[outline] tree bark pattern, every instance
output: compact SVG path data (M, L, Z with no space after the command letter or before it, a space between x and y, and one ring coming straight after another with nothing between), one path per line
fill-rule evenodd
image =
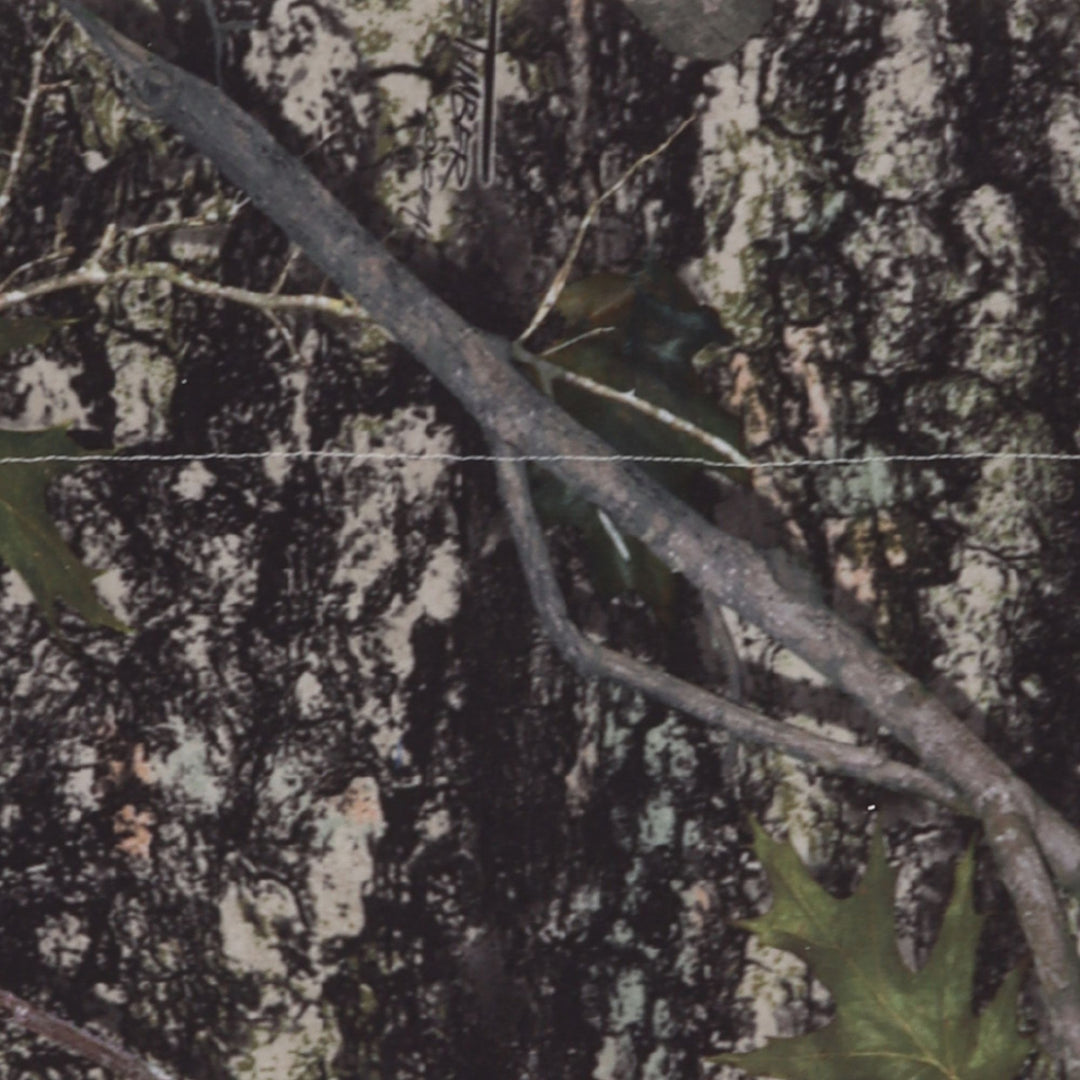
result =
M248 1062L259 1076L696 1078L704 1055L821 1018L827 1009L798 969L755 954L729 920L752 912L762 887L745 853L747 811L787 828L836 888L857 876L870 804L881 811L904 869L901 929L913 957L925 953L965 829L940 813L748 751L617 688L574 679L539 635L486 465L410 462L91 466L56 487L54 507L139 634L124 641L68 624L69 649L52 638L10 574L3 577L0 968L13 988L192 1077L229 1075ZM423 239L400 212L417 177L408 95L395 99L380 15L359 5L217 4L220 17L255 23L226 53L226 87L296 151L324 138L307 163L451 305L483 328L512 335L526 323L593 195L700 106L702 123L632 181L586 242L580 269L635 266L647 253L683 272L739 340L711 376L717 394L741 402L755 451L783 457L1075 450L1080 417L1072 352L1080 162L1080 106L1072 85L1080 34L1066 4L957 0L949 5L780 3L769 33L719 67L672 58L615 2L587 9L587 80L572 81L566 12L548 0L524 0L503 10L496 186L441 192L443 233ZM832 602L956 708L1056 807L1076 822L1076 465L996 459L767 472L756 482L784 511L783 539L799 549ZM459 407L386 337L298 320L295 356L262 316L170 290L126 289L119 299L57 295L48 313L83 319L46 349L3 358L3 418L28 428L69 419L108 442L173 451L311 447L482 453L484 444ZM9 233L15 264L40 253L58 217L76 248L89 249L103 220L138 221L165 199L210 200L214 176L175 139L150 172L145 128L115 138L107 118L120 99L82 88L50 110ZM573 614L616 645L701 677L689 596L671 636L633 599L602 605L583 576L569 535L554 545ZM738 627L753 698L770 713L865 729L858 711L748 625ZM269 288L285 253L281 239L249 208L203 252L230 283ZM2 1072L89 1077L93 1067L5 1031ZM177 60L210 74L197 6L169 11ZM1006 904L986 885L995 942L989 981L1020 948ZM411 78L438 91L446 43L436 35ZM20 47L0 58L1 101L14 101L25 77ZM7 41L27 35L15 11L0 9ZM5 146L19 116L3 107Z

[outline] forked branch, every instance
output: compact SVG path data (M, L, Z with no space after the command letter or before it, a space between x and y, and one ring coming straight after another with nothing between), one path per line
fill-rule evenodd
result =
M1004 882L1012 893L1020 922L1033 953L1057 1045L1069 1076L1080 1078L1080 967L1061 905L1042 862L1044 855L1060 882L1075 889L1080 885L1080 837L946 707L828 608L788 593L774 577L764 556L749 545L716 529L640 471L614 459L609 447L577 424L529 384L510 364L510 343L469 325L386 252L300 163L276 143L250 116L210 85L158 59L85 12L75 0L59 0L127 78L135 97L160 121L172 126L204 153L324 271L453 392L494 442L504 442L520 453L548 460L552 471L606 513L618 529L640 539L673 570L783 644L863 705L876 719L915 752L925 770L952 791L983 821Z

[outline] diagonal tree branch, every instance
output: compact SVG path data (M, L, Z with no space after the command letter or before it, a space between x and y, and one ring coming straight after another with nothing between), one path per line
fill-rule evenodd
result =
M613 451L536 390L507 362L511 343L469 325L395 260L310 173L247 114L212 86L141 49L71 0L59 0L131 82L134 93L157 118L176 127L251 197L306 253L453 392L488 433L537 458L606 511L617 526L640 539L688 580L762 628L856 698L936 771L976 796L976 809L1003 798L1020 800L1027 817L1035 819L1041 842L1063 883L1080 890L1080 835L1039 801L960 720L828 608L788 594L773 576L766 559L750 545L715 528L639 470L611 459Z
M44 1010L9 991L0 988L0 1018L6 1012L11 1021L76 1055L108 1070L119 1080L170 1080L170 1074L157 1066L146 1062L102 1037L62 1019Z
M149 54L88 13L74 0L59 1L128 79L132 93L158 120L172 126L207 156L327 274L454 393L491 439L501 439L523 453L550 459L552 471L604 510L619 529L640 539L671 568L792 650L859 702L918 755L924 766L953 787L983 821L1022 821L1025 828L987 829L988 838L1010 891L1051 1010L1051 1024L1069 1076L1080 1078L1080 964L1049 875L1035 872L1045 854L1061 882L1080 889L1080 837L946 707L828 608L789 594L775 580L764 557L747 543L720 532L640 471L610 459L611 450L532 388L509 362L510 342L470 326L382 248L308 171L246 113L209 84ZM1019 882L1015 870L1021 864L1032 873Z
M744 742L777 749L810 764L909 795L938 802L962 814L970 813L951 787L919 769L890 760L885 754L872 748L846 744L773 719L589 640L572 622L557 583L541 528L533 510L524 463L502 459L497 464L500 492L509 513L512 531L534 605L547 633L563 657L584 676L612 679L715 727L722 728ZM501 456L510 453L506 444L495 444L495 453Z

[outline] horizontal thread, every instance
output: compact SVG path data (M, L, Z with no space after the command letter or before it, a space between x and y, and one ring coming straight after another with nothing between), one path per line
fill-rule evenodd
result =
M807 458L784 461L752 462L748 465L724 463L697 457L619 454L603 455L498 455L425 452L320 450L284 450L276 451L180 453L143 453L125 454L121 452L41 455L37 456L0 456L0 465L54 463L86 464L99 462L116 464L137 463L175 464L183 463L276 460L341 460L357 462L372 461L432 461L448 463L530 462L543 464L560 461L677 464L694 465L714 469L749 469L768 471L802 468L840 467L894 463L921 463L992 460L1067 462L1080 462L1080 453L999 452L981 451L959 453L903 454L859 457Z

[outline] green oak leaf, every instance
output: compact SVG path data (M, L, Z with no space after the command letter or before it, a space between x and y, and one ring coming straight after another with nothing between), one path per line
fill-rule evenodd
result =
M92 581L99 574L83 564L69 548L46 510L45 489L51 480L71 468L73 463L43 460L26 462L0 462L0 560L20 575L29 587L50 625L56 629L55 603L59 599L90 623L126 632L130 629L100 602ZM79 455L87 453L67 435L65 426L45 430L20 432L0 430L0 458L46 458L51 455Z
M974 852L971 846L957 863L953 892L931 955L921 971L910 971L897 950L893 913L896 873L888 867L880 831L873 837L868 868L856 892L847 900L837 900L814 882L791 846L773 841L755 821L755 850L767 872L775 898L766 915L737 924L758 935L764 945L795 953L830 991L836 1006L835 1020L806 1036L769 1040L763 1048L744 1054L726 1054L710 1059L754 1074L796 1080L1013 1080L1034 1047L1033 1040L1017 1032L1016 1011L1022 971L1017 967L1006 977L991 1004L977 1018L971 1008L976 949L983 921L973 907Z

